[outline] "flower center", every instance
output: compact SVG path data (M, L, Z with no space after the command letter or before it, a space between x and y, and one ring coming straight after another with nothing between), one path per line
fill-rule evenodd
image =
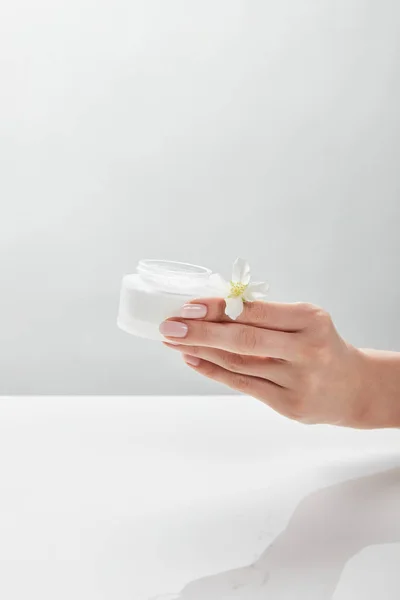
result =
M232 282L231 280L230 285L231 283L231 288L229 297L233 298L236 297L242 297L247 287L247 284L245 284L238 282Z

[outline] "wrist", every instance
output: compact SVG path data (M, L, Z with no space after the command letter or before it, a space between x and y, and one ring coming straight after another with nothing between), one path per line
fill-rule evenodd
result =
M358 402L362 408L360 418L360 428L393 428L400 427L400 353L375 350L371 349L357 349L360 360L360 385Z

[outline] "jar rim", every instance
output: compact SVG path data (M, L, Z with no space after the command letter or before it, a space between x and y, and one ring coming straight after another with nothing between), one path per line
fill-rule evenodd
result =
M208 268L188 263L159 259L141 259L138 264L137 271L141 274L155 275L180 276L186 276L199 279L208 278L213 272Z

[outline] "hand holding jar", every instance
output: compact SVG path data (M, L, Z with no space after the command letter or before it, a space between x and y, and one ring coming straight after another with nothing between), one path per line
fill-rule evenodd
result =
M245 300L236 321L226 314L230 301L219 298L206 298L187 302L182 308L180 317L167 320L161 324L160 331L171 343L165 344L175 351L181 352L186 363L199 373L241 392L259 399L283 415L304 423L325 423L360 428L400 427L400 353L357 349L340 337L329 314L319 307L306 303L288 304ZM234 298L239 289L233 281L230 296Z

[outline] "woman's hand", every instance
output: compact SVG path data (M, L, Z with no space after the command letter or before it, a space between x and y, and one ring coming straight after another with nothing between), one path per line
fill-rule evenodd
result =
M170 319L161 324L160 331L171 343L166 342L167 346L182 353L186 363L199 373L241 392L258 398L286 417L306 423L325 423L360 428L392 426L387 409L384 416L379 413L379 408L366 391L365 384L369 379L369 360L366 354L345 342L338 334L329 315L319 307L304 303L287 304L258 302L246 303L243 312L234 323L224 314L225 302L221 299L201 299L185 305L182 309L182 318Z

